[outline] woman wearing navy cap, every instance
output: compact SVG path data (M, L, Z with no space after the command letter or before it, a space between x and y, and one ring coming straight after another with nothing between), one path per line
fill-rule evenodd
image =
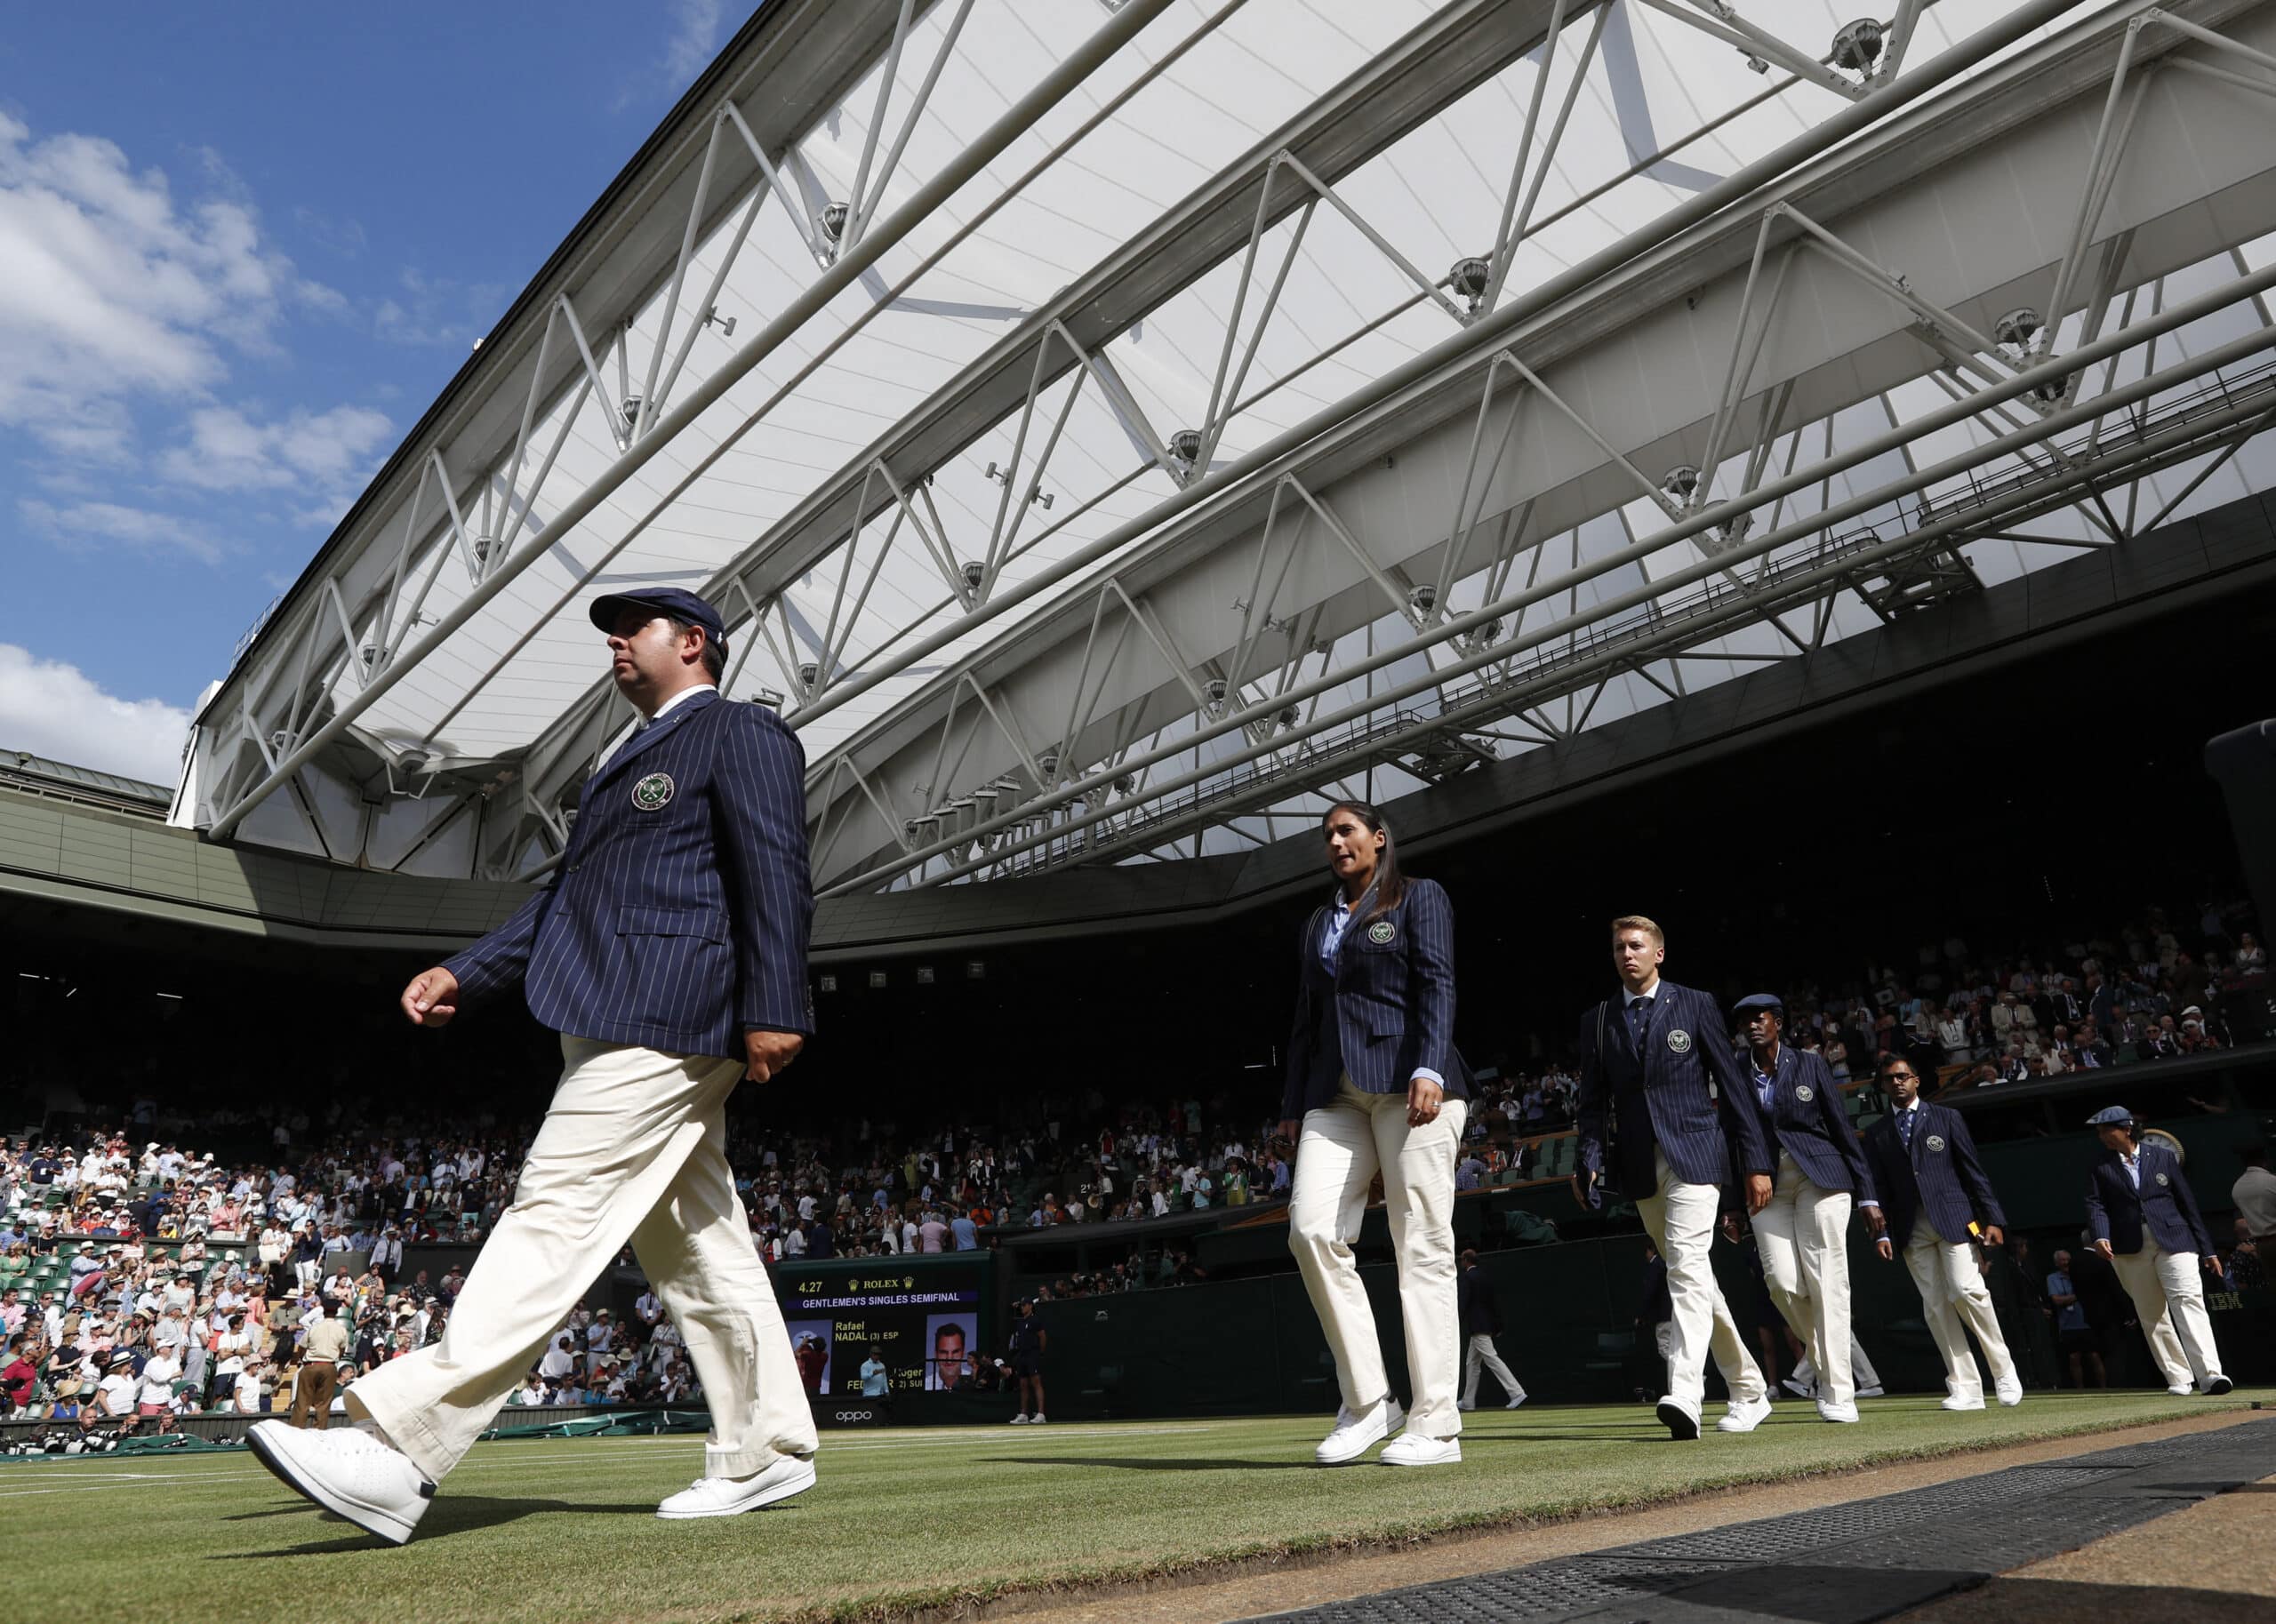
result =
M1390 831L1373 807L1343 801L1323 817L1326 854L1338 890L1310 916L1300 941L1300 986L1289 1049L1280 1134L1298 1146L1289 1212L1290 1244L1334 1358L1342 1401L1334 1428L1315 1452L1321 1465L1348 1464L1398 1428L1403 1415L1390 1388L1369 1304L1352 1255L1371 1183L1380 1171L1398 1273L1413 1403L1403 1434L1382 1452L1384 1464L1419 1466L1459 1462L1458 1310L1452 1221L1456 1155L1467 1111L1464 1067L1452 1044L1455 1005L1451 905L1439 884L1403 876Z

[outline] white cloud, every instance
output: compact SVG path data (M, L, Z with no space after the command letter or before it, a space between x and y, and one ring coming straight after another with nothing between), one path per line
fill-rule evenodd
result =
M105 692L73 665L39 659L18 645L0 642L0 748L28 751L61 762L171 786L179 777L180 749L191 724L188 710L158 700L124 700Z
M209 565L220 564L224 549L198 523L181 516L102 500L84 500L62 506L43 500L28 498L19 500L19 510L25 522L68 548L86 548L98 543L117 543L151 553L176 552Z
M186 443L170 447L161 459L160 470L169 479L204 490L234 492L297 488L323 505L343 500L367 480L378 453L393 438L393 423L385 414L367 407L342 405L318 413L296 409L280 420L260 423L232 407L203 407L188 413Z
M300 276L290 260L263 243L257 214L239 181L210 153L199 168L211 194L183 207L161 170L134 171L116 144L69 132L35 141L28 124L0 112L0 428L23 428L54 450L83 459L119 460L130 451L134 430L127 405L141 399L202 397L226 377L226 353L275 354L274 332L291 306L337 309L341 295Z

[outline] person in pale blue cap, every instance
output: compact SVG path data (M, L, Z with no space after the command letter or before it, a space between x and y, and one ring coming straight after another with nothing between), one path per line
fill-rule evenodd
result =
M1846 1236L1854 1204L1863 1208L1869 1228L1878 1236L1883 1228L1880 1209L1862 1148L1847 1120L1839 1085L1822 1057L1783 1044L1783 1000L1763 992L1741 999L1733 1011L1747 1036L1751 1099L1775 1162L1772 1199L1751 1218L1769 1294L1818 1372L1816 1403L1822 1420L1846 1424L1858 1420L1851 1353L1850 1292Z
M2125 1107L2111 1106L2088 1118L2105 1148L2090 1172L2086 1198L2089 1228L2096 1250L2112 1264L2136 1308L2152 1354L2172 1395L2229 1393L2232 1384L2223 1372L2205 1304L2200 1270L2219 1276L2216 1252L2177 1156L2163 1143L2139 1141L2137 1121Z

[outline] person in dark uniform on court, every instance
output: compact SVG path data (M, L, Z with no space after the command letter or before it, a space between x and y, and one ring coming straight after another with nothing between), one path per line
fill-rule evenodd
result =
M2021 1404L2023 1382L2001 1331L1975 1248L1977 1238L1991 1248L2002 1244L2005 1215L1976 1152L1966 1121L1957 1110L1920 1100L1920 1076L1908 1058L1894 1053L1884 1056L1876 1073L1891 1109L1866 1132L1864 1142L1887 1224L1876 1247L1885 1260L1901 1254L1922 1299L1925 1319L1947 1371L1945 1410L1983 1410L1983 1382L1967 1338L1972 1330L1992 1372L1998 1402L2005 1407Z
M1353 1254L1372 1182L1380 1172L1397 1265L1413 1407L1381 1460L1406 1468L1460 1462L1457 1379L1461 1355L1453 1224L1456 1156L1467 1112L1466 1071L1454 1044L1455 1005L1453 910L1439 884L1403 874L1391 832L1375 808L1343 801L1324 814L1321 832L1335 892L1310 916L1299 940L1299 993L1292 1027L1279 1134L1298 1146L1288 1212L1290 1244L1334 1359L1342 1401L1334 1426L1314 1452L1322 1466L1350 1463L1398 1427L1402 1412L1392 1395L1368 1300Z
M629 1244L685 1340L713 1420L702 1478L658 1506L666 1519L734 1516L801 1492L814 1483L817 1431L773 1284L757 1253L726 1153L725 1102L741 1082L765 1083L795 1060L813 1025L805 969L811 912L802 748L789 727L765 706L726 701L717 689L726 654L723 620L708 602L678 588L643 588L597 599L588 613L605 639L615 687L641 719L585 782L560 866L504 925L405 988L399 1007L414 1025L443 1027L464 1006L518 989L533 1017L560 1035L564 1068L508 1206L489 1233L438 1341L370 1371L345 1393L353 1427L316 1434L257 1424L247 1436L258 1460L298 1492L397 1545L408 1539L443 1478L469 1449L593 1278Z
M1767 1148L1775 1162L1771 1200L1752 1216L1767 1289L1817 1371L1816 1408L1824 1420L1847 1424L1858 1420L1851 1362L1850 1285L1846 1237L1853 1204L1863 1206L1870 1229L1879 1235L1883 1222L1863 1150L1847 1119L1839 1086L1823 1059L1782 1044L1783 1002L1774 994L1755 994L1741 1000L1733 1012L1745 1026L1750 1055L1750 1100L1759 1113Z
M1729 1403L1718 1430L1747 1433L1771 1412L1765 1381L1715 1281L1709 1254L1727 1185L1739 1183L1749 1213L1759 1212L1772 1196L1771 1162L1760 1120L1730 1044L1728 1024L1711 996L1662 980L1664 932L1649 918L1626 915L1612 924L1613 960L1622 993L1592 1009L1582 1022L1575 1197L1585 1209L1600 1205L1607 1184L1631 1199L1667 1267L1673 1328L1667 1393L1658 1404L1659 1418L1679 1441L1700 1436L1705 1360L1711 1349L1728 1390Z
M2086 1199L2089 1227L2096 1253L2112 1263L2137 1314L2153 1357L2172 1394L2225 1395L2233 1385L2224 1372L2205 1305L2200 1270L2219 1279L2219 1259L2181 1164L2165 1145L2138 1140L2138 1124L2128 1108L2112 1105L2088 1119L2098 1132L2105 1149L2090 1172Z

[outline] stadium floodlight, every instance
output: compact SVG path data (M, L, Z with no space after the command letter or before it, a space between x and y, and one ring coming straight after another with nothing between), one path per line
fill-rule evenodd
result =
M1837 68L1863 76L1870 74L1879 60L1885 44L1885 31L1879 20L1865 17L1848 23L1838 31L1833 40L1831 60Z
M2043 324L2041 315L2037 309L2028 307L2020 307L2000 316L1993 325L1993 336L2001 345L2021 349L2028 344Z

